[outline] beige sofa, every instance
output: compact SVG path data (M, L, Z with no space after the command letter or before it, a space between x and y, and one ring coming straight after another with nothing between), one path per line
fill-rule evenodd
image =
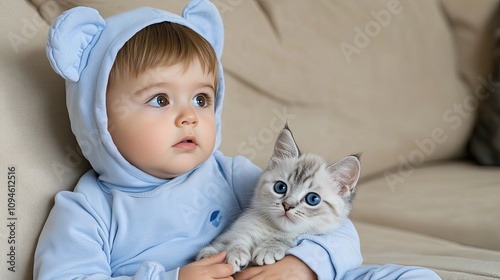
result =
M395 263L424 266L434 270L444 279L500 279L500 168L479 166L465 159L467 142L476 120L479 99L488 102L493 28L498 10L498 1L451 0L401 1L396 0L308 1L287 1L213 0L220 10L225 21L226 37L224 57L227 85L224 114L222 151L229 155L243 154L264 168L270 154L273 141L284 122L288 121L302 150L320 153L333 161L348 154L362 152L362 176L352 217L360 235L365 264ZM186 1L162 0L132 1L110 0L94 1L34 0L28 1L0 1L1 38L0 43L0 216L3 220L0 229L0 279L32 279L33 254L39 233L57 192L72 189L79 176L90 167L80 154L71 132L65 107L64 82L51 69L45 55L45 42L49 22L63 10L77 4L86 4L98 8L104 16L139 5L149 5L180 12Z

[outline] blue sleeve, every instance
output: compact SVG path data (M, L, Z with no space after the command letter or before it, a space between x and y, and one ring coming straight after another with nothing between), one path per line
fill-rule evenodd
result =
M239 202L242 209L246 209L250 205L251 199L253 195L259 179L262 173L262 169L257 166L250 161L246 157L238 156L233 159L233 173L232 171L233 185L236 196Z
M290 249L287 254L293 255L300 259L310 267L316 274L319 280L342 279L347 272L360 266L363 260L361 254L359 237L355 228L350 220L346 220L339 228L330 234L322 235L303 235L298 238L296 247Z
M112 273L110 262L110 241L112 237L109 236L108 225L105 211L96 211L89 203L83 194L75 192L60 192L56 197L54 206L50 213L40 236L35 253L34 268L34 279L94 279L98 280L107 279L133 279L137 280L144 279L177 279L178 270L166 271L158 262L146 262L142 264L134 277L111 277Z

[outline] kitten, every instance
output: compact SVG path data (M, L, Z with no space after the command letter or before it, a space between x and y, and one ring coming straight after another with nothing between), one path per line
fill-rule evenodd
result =
M201 250L197 257L198 260L225 251L227 252L226 262L232 265L235 273L251 264L261 265L274 263L284 258L286 251L296 245L295 241L298 236L304 234L324 234L335 230L348 217L351 207L351 202L355 194L355 187L360 175L360 164L358 156L349 156L329 166L322 157L314 154L301 154L288 127L286 125L276 140L273 154L267 168L261 176L249 209L230 226L228 230L219 236L209 245Z

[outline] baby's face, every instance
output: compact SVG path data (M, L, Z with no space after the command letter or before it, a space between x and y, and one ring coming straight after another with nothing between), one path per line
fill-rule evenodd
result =
M213 152L216 136L216 125L214 109L215 94L214 83L214 76L203 71L199 63L195 61L187 70L180 64L169 67L160 67L151 69L135 78L118 79L108 86L107 101L108 129L116 146L123 157L136 167L149 174L159 178L172 178L180 175L194 168L206 160Z

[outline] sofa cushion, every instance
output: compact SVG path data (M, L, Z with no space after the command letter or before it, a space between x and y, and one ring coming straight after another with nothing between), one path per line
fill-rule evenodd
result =
M477 280L496 279L500 278L500 252L476 248L462 245L445 240L412 232L397 229L358 221L353 221L359 234L361 243L361 249L365 265L381 264L393 263L403 265L414 265L426 267L435 271L443 279L458 279Z
M462 152L473 121L473 112L466 111L462 116L457 110L469 97L469 90L458 75L454 40L446 18L438 2L426 1L403 2L398 6L396 1L307 1L297 2L277 1L255 2L249 1L224 15L227 31L224 64L229 77L225 109L223 149L230 154L245 154L263 167L271 152L273 134L278 126L276 119L287 117L299 145L303 150L321 153L333 161L349 153L362 152L363 176L374 174L399 164L404 159L416 166L428 161L459 156ZM259 33L258 41L252 34Z
M99 10L100 14L105 18L114 14L135 8L141 6L148 6L166 9L175 13L180 14L183 8L187 4L188 0L146 0L134 1L112 0L94 0L90 1L86 0L74 0L70 1L64 0L27 0L30 2L37 8L40 14L48 23L52 23L57 16L66 10L78 6L86 6L93 7Z
M474 94L478 94L477 90L484 90L488 85L484 82L491 79L491 66L492 52L494 45L493 33L495 28L498 23L499 4L499 0L483 0L479 6L475 1L464 0L441 0L441 4L444 12L448 18L450 26L456 41L457 60L458 68L465 81L474 92Z
M413 169L408 166L402 165L397 169L387 172L382 176L363 182L359 184L352 214L353 219L402 229L417 232L467 245L500 251L500 223L495 221L500 221L500 169L493 167L487 168L466 162L442 162Z

